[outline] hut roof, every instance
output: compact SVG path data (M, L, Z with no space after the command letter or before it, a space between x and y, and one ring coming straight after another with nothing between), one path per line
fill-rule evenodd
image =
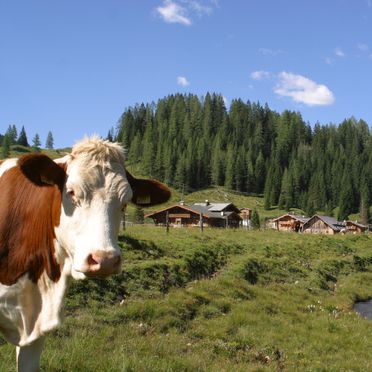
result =
M276 222L284 218L285 217L290 217L303 223L306 223L309 219L309 218L304 216L292 214L287 213L279 217L272 220L272 222Z
M324 222L325 224L335 231L339 232L340 231L344 229L345 229L345 224L339 221L332 217L328 216L314 215L304 224L303 229L305 230L311 222L317 218Z

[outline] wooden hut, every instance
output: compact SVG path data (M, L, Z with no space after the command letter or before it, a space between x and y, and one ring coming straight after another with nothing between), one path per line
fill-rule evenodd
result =
M307 222L305 222L302 228L302 232L304 233L323 234L327 234L331 235L336 234L340 232L345 232L346 230L345 224L336 220L335 218L327 216L314 215L314 216L310 218Z
M238 228L242 219L239 215L239 210L233 203L210 203L207 201L204 203L196 203L188 205L181 203L152 213L145 216L147 218L153 218L155 225L166 225L168 220L169 226L176 227L192 227L201 226L202 222L204 227L231 227Z
M301 231L303 225L307 222L309 218L303 216L292 214L286 214L272 220L271 223L274 224L275 228L280 231L292 231L297 232Z
M367 226L364 225L359 223L356 221L346 221L345 223L346 231L347 233L360 234L364 233L367 229Z

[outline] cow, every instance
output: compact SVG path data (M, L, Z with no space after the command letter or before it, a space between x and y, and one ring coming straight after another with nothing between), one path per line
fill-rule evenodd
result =
M62 318L62 304L71 278L80 279L95 277L103 278L121 272L121 256L117 240L123 210L130 201L138 205L153 205L168 201L171 191L163 184L154 180L136 179L124 168L124 154L122 146L96 137L89 137L76 144L70 154L54 161L43 153L28 154L18 159L7 159L0 164L0 331L7 341L15 345L18 371L38 371L45 335L60 325Z

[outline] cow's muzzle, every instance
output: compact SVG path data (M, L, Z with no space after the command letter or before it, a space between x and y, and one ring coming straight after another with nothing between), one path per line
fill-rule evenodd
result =
M117 253L108 252L102 251L96 251L88 255L86 263L86 271L83 272L88 276L101 277L107 277L107 276L119 273L121 270L121 255Z

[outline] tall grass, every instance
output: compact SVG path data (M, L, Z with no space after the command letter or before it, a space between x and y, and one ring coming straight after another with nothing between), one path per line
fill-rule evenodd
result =
M371 238L367 236L319 236L272 232L251 232L240 230L219 230L171 229L168 235L162 228L129 228L120 239L124 259L123 274L110 279L74 282L66 302L67 317L63 326L48 337L42 360L42 371L294 371L372 371L372 357L370 351L372 344L372 323L358 316L352 309L354 301L372 297L372 263ZM14 370L14 351L7 343L0 346L0 371Z

